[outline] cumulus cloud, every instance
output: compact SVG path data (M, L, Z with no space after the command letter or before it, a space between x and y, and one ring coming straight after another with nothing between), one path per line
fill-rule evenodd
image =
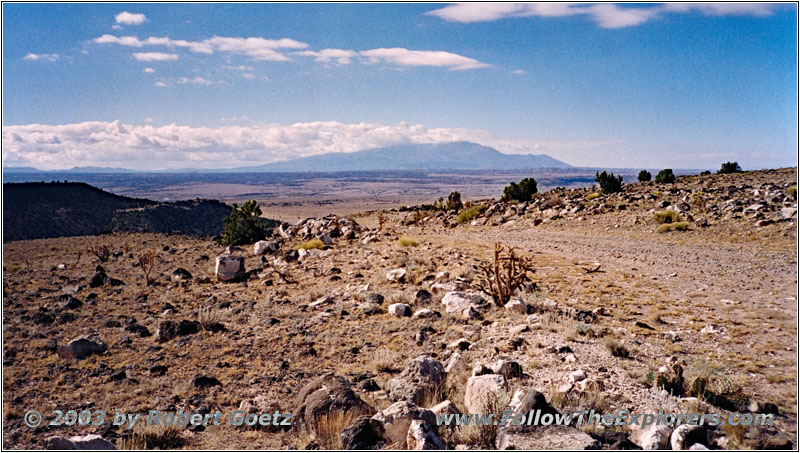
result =
M351 123L328 121L297 123L289 125L273 124L227 125L215 127L192 127L173 124L157 127L149 124L133 125L115 122L89 122L59 125L45 125L37 124L4 126L2 132L2 157L5 165L57 169L88 165L124 167L144 170L193 167L200 168L224 168L255 165L331 152L349 152L394 145L470 141L494 147L502 152L519 154L547 152L557 159L578 150L595 150L599 147L621 145L621 140L500 140L483 130L456 128L434 128L403 123L388 125L373 122ZM221 119L225 122L250 120L245 116Z
M512 74L517 75L523 75L527 74L527 72L521 69L517 69L512 71Z
M117 24L134 25L140 25L146 21L146 16L143 14L126 12L122 12L115 16L115 20Z
M290 59L280 52L281 49L302 49L307 48L308 44L287 38L279 39L269 39L257 37L240 38L236 37L223 37L217 36L201 41L194 41L178 40L165 37L149 37L142 40L134 36L124 36L120 37L108 34L104 34L93 41L99 44L114 44L131 47L160 46L186 48L192 52L207 54L212 54L216 51L223 53L246 55L256 60L265 61L286 61Z
M141 61L149 62L156 61L173 61L178 59L178 55L158 52L145 52L143 53L134 53L133 55L136 60Z
M369 63L377 63L382 61L401 66L430 66L447 67L452 70L461 70L483 68L491 66L471 58L448 52L442 51L428 51L410 50L403 48L380 48L360 52L360 55L366 57Z
M29 53L22 59L29 61L42 61L53 62L59 60L59 55L54 53L50 54L39 54Z
M199 76L190 79L185 77L182 77L178 79L178 83L183 84L207 85L211 85L214 83L212 82Z
M481 131L454 129L428 128L422 125L364 123L318 122L298 123L290 125L270 124L259 124L248 126L192 127L173 124L159 127L148 125L136 126L115 122L90 122L60 125L42 125L38 124L5 126L2 133L2 145L4 163L14 165L30 165L46 169L67 168L77 165L107 165L145 169L193 166L211 168L218 168L265 163L329 152L349 152L390 145L486 139L488 135Z
M150 37L143 39L133 36L117 36L105 34L93 40L99 44L113 44L130 47L140 48L148 46L163 46L173 48L184 48L197 53L212 54L216 52L248 56L257 61L290 61L285 50L307 49L310 45L289 38L273 39L254 37L245 38L216 36L200 41L177 40L166 37ZM315 61L326 63L333 61L341 65L347 65L359 56L362 63L371 64L382 62L400 66L430 66L447 67L453 70L478 69L491 66L471 58L445 51L413 50L402 48L382 48L360 51L329 48L320 50L305 50L293 52L295 55L313 57ZM229 69L237 68L229 65ZM248 68L242 65L238 68Z
M583 15L592 19L602 28L612 29L636 26L656 18L666 13L685 13L698 12L705 15L746 15L760 17L772 15L774 5L763 3L674 3L631 7L622 7L612 3L588 4L553 3L527 3L523 4L505 3L464 3L450 5L425 13L448 21L466 23L493 21L509 18L530 17L563 17Z
M340 65L346 65L351 63L352 59L359 54L353 50L335 49L324 49L319 51L307 51L297 52L297 55L314 57L316 62L329 62L334 58Z
M159 87L165 87L168 85L164 82L160 81L156 81L155 83L154 81L154 86Z
M146 69L145 67L143 71L146 73L154 73L156 72L155 69L148 67Z

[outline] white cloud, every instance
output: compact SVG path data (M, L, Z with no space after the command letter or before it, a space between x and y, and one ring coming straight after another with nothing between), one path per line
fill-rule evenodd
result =
M315 61L328 63L334 58L340 65L346 65L351 63L352 59L359 54L353 50L337 49L332 49L323 49L319 51L307 51L297 52L298 55L305 56L315 57Z
M59 125L30 124L4 127L2 133L2 156L4 161L16 165L30 165L45 169L68 168L77 165L106 165L146 169L194 166L210 168L220 168L264 163L330 152L349 152L378 147L402 144L443 142L461 140L485 141L489 135L482 131L455 129L428 128L422 125L363 123L319 122L297 123L289 125L271 124L257 124L249 126L192 127L173 124L159 127L148 125L136 126L115 122L93 122Z
M377 63L382 61L401 66L428 66L447 67L453 70L463 70L489 67L490 65L480 62L471 58L448 52L442 51L430 51L410 50L403 48L380 48L360 52L360 55L366 57L368 63Z
M146 73L154 73L156 72L155 69L148 67L146 69L145 67L143 71Z
M44 61L53 62L59 59L59 55L54 53L50 54L39 54L29 53L22 59L30 61Z
M112 25L112 27L111 28L115 30L121 30L123 27L119 25Z
M214 83L212 82L199 76L191 79L184 77L180 77L182 78L178 79L178 83L183 84L207 85L211 85Z
M307 48L308 44L286 38L276 40L257 37L240 38L236 37L223 37L217 36L201 41L195 41L177 40L165 37L149 37L143 40L133 36L124 36L120 37L105 34L93 40L98 44L114 44L131 47L157 46L176 47L186 48L195 53L211 54L216 51L224 53L245 55L260 61L286 61L290 59L280 52L281 49L300 49Z
M115 18L117 24L135 25L139 25L146 21L146 17L144 14L125 12L123 12L116 15Z
M527 74L527 72L521 69L517 69L512 71L512 74L517 75L523 75Z
M656 18L665 13L684 13L699 12L706 15L745 15L763 17L772 14L775 5L763 3L672 3L630 7L624 7L611 3L587 4L553 3L463 3L450 5L425 13L448 21L466 23L493 21L509 18L530 17L564 17L582 15L590 17L601 27L610 29L636 26Z
M159 81L155 82L154 81L154 86L159 87L166 87L167 85L166 83Z
M133 55L136 60L141 61L149 62L156 61L173 61L178 59L178 55L174 54L163 53L157 52L146 52L144 53L134 53Z

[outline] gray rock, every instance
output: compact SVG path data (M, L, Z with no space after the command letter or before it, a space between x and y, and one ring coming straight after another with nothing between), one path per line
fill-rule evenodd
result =
M244 257L239 257L228 255L221 255L216 258L215 275L218 281L225 282L234 281L242 279L245 274Z
M487 405L498 400L500 392L506 391L506 380L502 375L496 374L484 374L486 375L473 376L468 379L464 397L464 403L469 413L481 413L485 411Z
M65 346L59 346L57 349L57 355L63 359L69 359L80 360L94 354L101 354L107 351L107 345L101 340L97 334L92 334L79 337L71 341Z
M514 314L523 315L527 314L527 306L521 298L517 297L513 297L509 302L505 304L505 310L509 313Z
M446 312L451 313L461 313L470 308L474 308L477 306L481 306L486 302L479 294L470 294L459 291L451 291L444 295L442 299L442 304L445 305Z
M589 435L572 426L551 425L547 426L538 426L533 428L526 426L510 426L499 430L496 443L499 450L573 450L592 450L599 449L599 443Z
M296 400L297 405L294 413L299 423L295 424L295 428L303 428L312 433L316 433L318 422L321 417L338 411L347 412L354 417L373 414L375 410L355 393L346 379L333 373L328 373L311 381L299 393Z
M436 421L435 414L431 411L427 409L421 408L409 401L398 401L376 414L371 418L381 423L384 429L383 438L390 444L401 444L400 449L405 447L409 429L413 420L419 420L428 422L432 426L436 426Z
M45 440L45 450L116 450L116 446L112 443L99 435L91 434L93 435L75 436L68 439L60 436L53 436Z
M700 425L681 424L672 433L670 439L670 445L673 450L686 450L693 445L698 444L703 444L707 443L706 431L704 426Z
M400 303L391 304L388 308L388 313L398 317L406 317L411 316L411 307L405 304Z
M651 425L642 430L638 430L638 435L637 444L644 450L663 450L667 448L670 438L672 428L666 425L659 425Z
M413 313L412 318L417 319L433 319L440 318L441 314L439 312L429 309L421 309Z
M412 420L407 433L406 446L407 450L446 450L446 446L437 435L429 423L422 420Z
M420 355L407 363L403 371L397 376L387 381L385 388L391 401L410 401L416 404L421 404L427 395L432 394L439 389L444 382L447 374L444 369L441 363L427 355Z
M353 423L341 432L339 438L343 450L375 450L382 449L386 443L383 439L384 432L383 423L366 416L362 416L354 421Z
M390 282L403 282L407 273L406 269L399 268L389 271L386 275L386 279Z
M254 254L257 256L263 255L267 253L273 253L278 251L279 247L279 243L276 241L267 241L263 240L255 243L254 246Z

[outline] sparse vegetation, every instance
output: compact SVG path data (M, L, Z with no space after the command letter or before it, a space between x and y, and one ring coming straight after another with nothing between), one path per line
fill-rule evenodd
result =
M476 205L464 210L458 215L457 219L457 223L462 224L468 222L470 222L482 214L486 209L486 207L482 205Z
M96 256L100 262L107 262L111 255L111 247L107 244L103 244L99 245L94 245L87 250L92 254Z
M797 185L791 185L787 190L787 194L793 198L795 200L797 200Z
M623 179L622 175L615 177L613 173L607 173L605 170L601 173L597 172L596 175L595 180L599 185L603 193L616 193L622 191L622 183Z
M711 171L707 170L705 170L699 173L700 176L709 176L711 175Z
M721 165L720 171L719 169L717 174L722 174L741 173L742 171L741 167L739 166L738 162L726 162Z
M150 250L140 252L137 256L137 261L141 270L144 274L147 287L152 284L151 275L155 262L155 253Z
M621 341L610 339L605 342L606 349L615 357L624 358L626 359L630 357L630 352L625 345Z
M255 200L246 201L240 208L237 204L233 204L233 209L230 214L224 221L221 244L226 245L240 245L253 243L265 239L266 235L265 228L260 218L262 211Z
M526 283L531 281L530 274L534 273L533 260L527 257L518 256L513 247L507 247L495 242L494 259L492 264L483 263L478 266L483 273L478 285L481 290L491 295L494 303L501 306L508 302L515 292Z
M587 201L590 201L595 199L601 196L599 193L595 192L593 192L586 196Z
M651 181L652 177L651 173L649 171L645 170L641 170L638 175L638 181L641 182L647 182Z
M679 212L669 209L666 210L658 211L653 214L653 218L657 223L662 224L667 224L677 222L680 220Z
M655 178L655 182L661 184L671 184L675 182L675 176L672 169L663 169L657 174Z
M317 249L324 249L324 244L321 240L314 238L297 245L293 247L294 250L298 250L302 249L306 250Z
M513 201L522 202L529 201L532 195L538 193L537 184L534 178L524 178L519 183L519 184L512 182L504 189L503 195L500 200L506 202Z
M443 198L439 198L434 204L434 209L442 211L460 211L463 206L461 199L461 194L457 191L452 191L448 196L446 202Z
M682 221L680 222L676 222L664 224L660 225L655 232L661 233L665 233L671 231L683 231L688 230L688 226L689 226L687 222Z
M420 244L419 243L418 241L410 237L404 237L406 236L399 238L399 245L403 247L416 247Z

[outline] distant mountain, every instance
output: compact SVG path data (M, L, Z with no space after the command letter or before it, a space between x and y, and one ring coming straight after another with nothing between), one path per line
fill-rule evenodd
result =
M330 153L253 167L236 168L229 171L254 172L323 172L356 171L410 170L503 170L541 168L568 168L572 166L544 154L530 155L503 154L493 148L470 142L455 142L451 143L403 145L345 153Z
M3 167L3 171L7 173L25 173L40 172L42 171L33 167Z
M43 170L32 167L3 167L3 172L18 173L101 173L105 174L112 173L135 173L138 171L128 169L111 167L82 166L84 167L73 167L69 169L57 170Z
M71 183L54 182L50 183L3 183L3 242L11 241L55 237L92 235L120 231L178 233L196 236L212 236L221 233L224 219L233 208L216 200L191 200L172 203L164 203L115 195L84 183Z

